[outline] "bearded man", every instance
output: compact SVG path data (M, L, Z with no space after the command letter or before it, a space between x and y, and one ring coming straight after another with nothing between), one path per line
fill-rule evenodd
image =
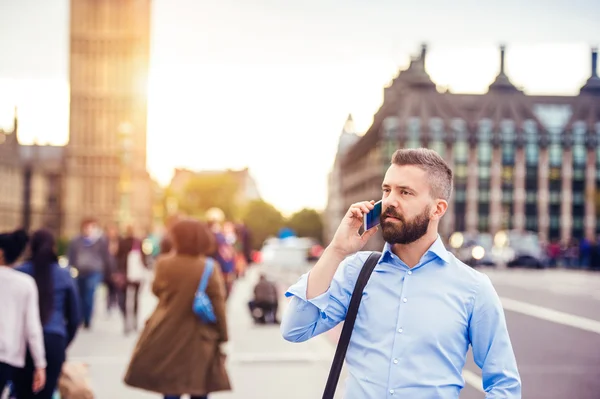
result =
M331 242L316 265L285 293L292 298L282 320L281 333L286 340L294 342L305 341L330 329L345 320L353 290L362 267L371 252L360 251L379 228L386 243L364 290L346 356L348 372L345 391L347 399L383 398L438 399L457 399L464 384L462 373L468 349L471 345L475 362L481 369L486 398L521 399L521 382L501 303L489 278L458 260L446 249L438 233L439 222L447 210L453 184L453 172L436 151L421 148L397 150L382 183L382 210L380 226L359 234L364 215L373 209L375 201L366 201L353 204L346 213Z

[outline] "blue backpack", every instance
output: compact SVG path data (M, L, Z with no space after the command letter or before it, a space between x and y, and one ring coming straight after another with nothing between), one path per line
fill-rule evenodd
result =
M216 323L216 318L211 301L206 292L206 288L214 266L214 260L210 258L206 258L205 268L193 302L193 311L204 323Z

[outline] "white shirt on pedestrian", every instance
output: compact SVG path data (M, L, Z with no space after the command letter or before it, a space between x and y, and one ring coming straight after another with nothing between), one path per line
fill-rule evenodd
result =
M25 367L26 352L28 347L36 368L46 368L46 362L43 331L40 318L37 287L34 279L30 276L5 266L0 266L0 363L4 363L17 368Z

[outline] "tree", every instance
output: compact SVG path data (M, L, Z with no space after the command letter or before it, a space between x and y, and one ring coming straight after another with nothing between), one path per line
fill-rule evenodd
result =
M252 237L252 247L255 249L260 249L264 241L271 236L276 236L279 230L283 227L285 220L281 213L272 205L262 200L254 200L247 204L241 218L244 223L249 230Z
M317 211L313 209L305 208L294 214L290 217L287 223L287 226L294 230L298 237L310 237L322 242L323 232L323 224L321 216Z
M239 184L233 176L223 173L224 174L206 175L200 175L192 177L185 187L182 194L178 195L179 210L186 214L203 219L207 210L213 207L220 208L228 219L233 219L238 215L239 211L237 201L237 196L239 188Z

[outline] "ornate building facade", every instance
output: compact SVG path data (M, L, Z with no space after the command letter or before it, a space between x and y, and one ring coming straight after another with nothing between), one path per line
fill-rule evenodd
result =
M366 134L342 156L339 179L345 209L356 201L381 198L380 185L393 153L398 148L430 147L440 153L452 167L455 176L454 191L448 212L442 220L441 233L445 239L454 231L477 231L494 233L503 229L517 229L537 232L542 240L559 239L564 242L574 238L587 237L591 240L600 233L600 91L600 79L597 73L597 50L592 50L590 78L577 96L529 96L513 85L504 70L505 49L500 50L500 73L484 95L456 94L438 91L425 69L426 51L425 45L420 55L384 89L384 100ZM381 245L380 241L371 245L375 248Z

